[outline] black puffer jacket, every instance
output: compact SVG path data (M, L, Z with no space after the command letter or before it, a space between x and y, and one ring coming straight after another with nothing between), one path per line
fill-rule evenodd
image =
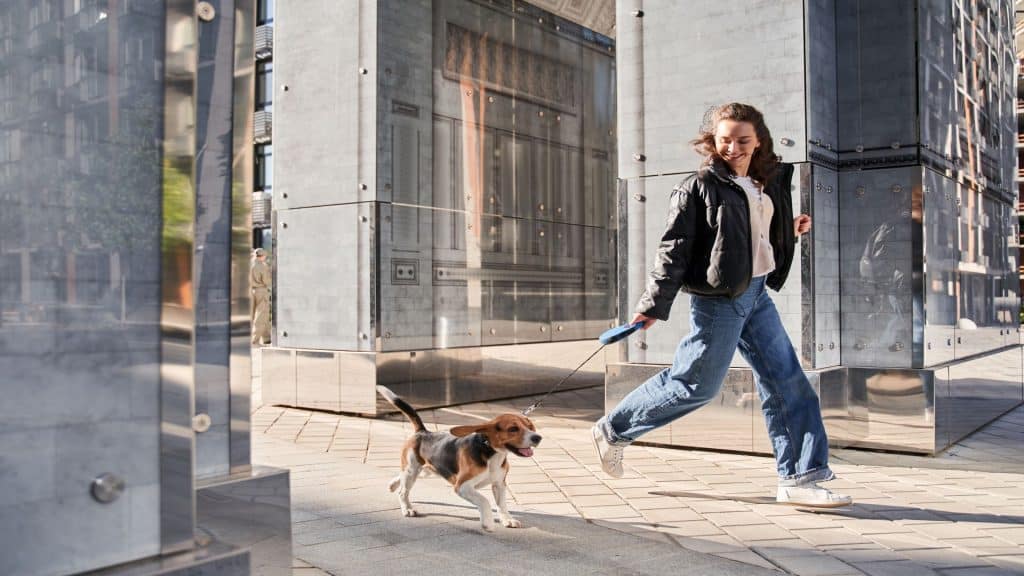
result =
M666 321L672 304L679 290L696 295L735 298L746 292L752 278L752 252L750 214L746 193L738 184L731 180L725 167L712 165L689 177L675 188L671 196L667 228L661 239L654 268L650 273L647 288L636 309L640 314ZM764 190L774 203L774 211L769 230L769 239L774 251L775 268L766 279L767 286L777 291L783 286L789 271L795 250L791 185L794 168L791 164L780 164L774 178Z

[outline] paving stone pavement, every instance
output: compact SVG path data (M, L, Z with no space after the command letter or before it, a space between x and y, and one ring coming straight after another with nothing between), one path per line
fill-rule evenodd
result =
M253 413L254 462L292 469L294 574L404 573L431 567L464 573L638 574L680 572L690 574L786 572L803 576L887 575L971 575L1024 574L1024 407L1016 409L935 458L835 449L831 461L839 478L828 486L854 496L854 507L818 511L778 505L773 501L776 480L773 460L767 457L643 446L626 449L626 476L616 480L601 472L587 429L603 413L601 388L555 393L532 416L544 440L533 458L512 460L509 477L510 509L524 520L525 529L480 533L474 510L437 477L418 482L411 498L426 515L411 520L399 516L397 498L386 490L387 481L397 472L400 447L412 428L402 416L373 419L273 406L261 406ZM430 428L440 430L523 409L535 397L425 411L421 415ZM453 550L461 550L463 564L454 567Z

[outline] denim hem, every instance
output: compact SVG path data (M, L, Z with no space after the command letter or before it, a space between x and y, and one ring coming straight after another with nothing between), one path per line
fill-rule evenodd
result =
M826 465L803 473L780 477L778 486L798 486L810 483L830 481L835 479L836 477L832 470Z
M606 419L603 417L594 424L602 434L607 442L611 445L618 446L628 446L633 441L622 437L617 434Z

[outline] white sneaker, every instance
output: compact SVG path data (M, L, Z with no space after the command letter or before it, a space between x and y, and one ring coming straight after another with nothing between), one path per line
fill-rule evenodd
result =
M825 488L819 486L815 483L810 483L798 486L779 486L776 499L777 503L812 507L829 508L845 506L852 504L852 498L846 495L836 494Z
M596 424L591 429L592 438L594 447L601 462L602 469L610 476L617 478L621 478L624 473L622 463L624 450L625 446L612 444L607 441L599 428Z

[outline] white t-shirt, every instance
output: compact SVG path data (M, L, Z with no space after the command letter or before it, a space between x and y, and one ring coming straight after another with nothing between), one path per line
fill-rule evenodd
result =
M747 195L750 212L753 272L752 277L764 276L774 271L775 265L773 250L768 237L774 208L771 198L762 192L762 188L749 177L742 177L734 176L733 180L743 188Z

